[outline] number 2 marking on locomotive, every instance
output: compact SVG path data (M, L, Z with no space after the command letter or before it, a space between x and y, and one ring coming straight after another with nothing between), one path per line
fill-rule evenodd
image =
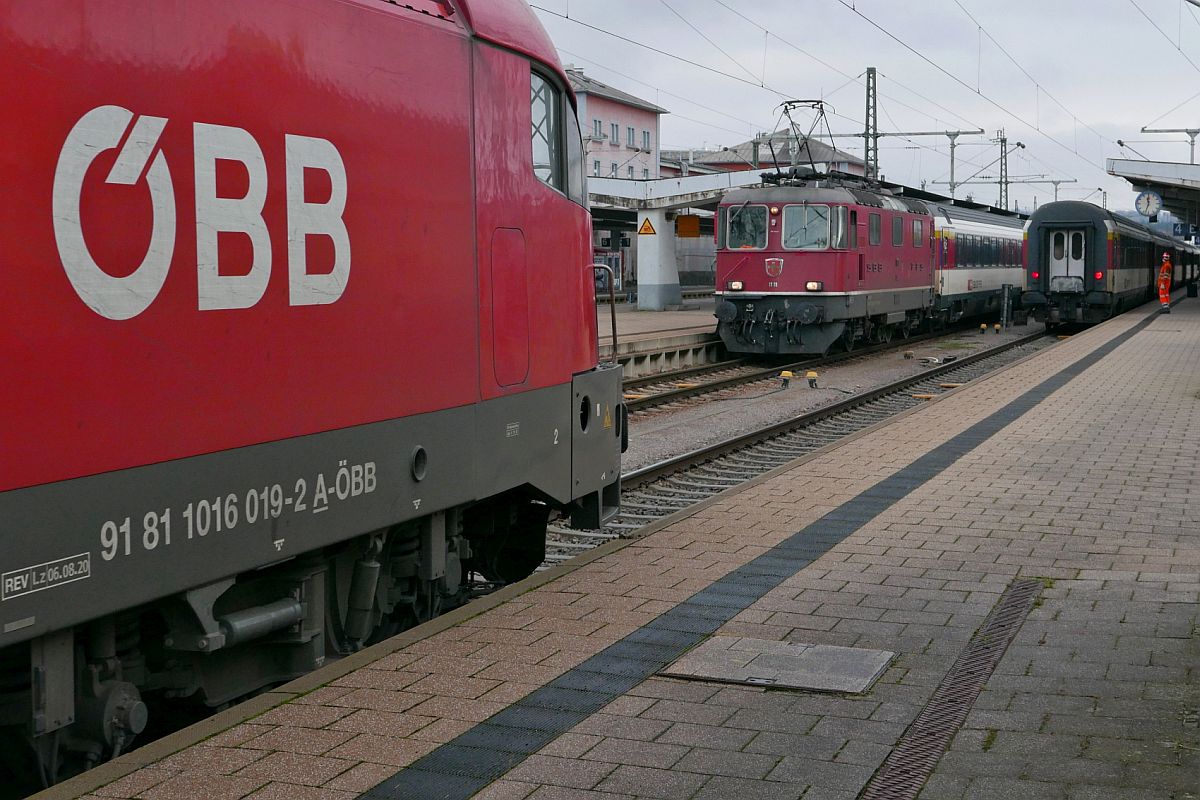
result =
M553 432L553 444L556 445L559 443L559 429L555 428Z

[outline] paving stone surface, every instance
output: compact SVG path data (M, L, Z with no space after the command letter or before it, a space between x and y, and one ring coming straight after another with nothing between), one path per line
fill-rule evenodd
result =
M919 795L924 800L997 800L1001 798L1200 800L1200 504L1194 498L1200 461L1200 303L1189 299L1151 323L1039 403L874 514L756 599L736 608L715 635L888 651L897 655L862 695L784 691L654 676L634 679L613 701L577 717L542 707L538 725L554 726L535 754L517 756L492 777L453 776L453 785L487 800L567 798L855 798L902 737L1012 579L1040 578L1041 594ZM954 437L1006 408L1030 389L1133 328L1153 311L1134 311L909 414L720 498L629 545L296 699L93 791L105 798L359 796L405 767L410 771L482 722L539 695L547 683L572 674L573 697L590 696L577 667L628 636L646 645L704 618L676 616L672 629L645 626L795 534L928 454L936 458ZM534 733L490 724L516 744Z

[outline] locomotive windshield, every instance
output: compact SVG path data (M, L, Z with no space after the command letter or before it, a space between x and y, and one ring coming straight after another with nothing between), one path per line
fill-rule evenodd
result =
M767 206L743 204L729 209L726 246L731 249L764 249L767 243Z
M823 250L830 246L830 207L826 205L789 205L784 208L783 246L787 249Z

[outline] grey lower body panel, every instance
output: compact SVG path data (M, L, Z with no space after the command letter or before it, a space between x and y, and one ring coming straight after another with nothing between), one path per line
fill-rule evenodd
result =
M1003 298L1003 292L996 290L981 291L942 295L937 298L935 308L937 312L949 314L950 321L988 314L1000 314ZM1013 291L1014 303L1019 297L1019 289Z
M1048 294L1037 292L1026 292L1021 301L1029 306L1035 321L1054 323L1098 323L1110 318L1121 311L1143 302L1146 298L1145 289L1139 289L1131 292L1119 293L1099 291L1076 293L1052 292Z
M874 292L861 294L736 296L725 295L717 304L718 332L729 352L792 355L823 354L849 331L853 335L866 323L891 325L911 323L934 302L932 289L927 287Z
M53 631L272 564L373 531L527 485L559 505L606 491L613 498L619 471L620 438L603 425L606 408L615 421L621 400L619 367L576 375L576 383L529 391L473 405L0 493L3 547L0 551L0 648ZM592 407L599 403L598 419L583 432L576 387L582 385Z

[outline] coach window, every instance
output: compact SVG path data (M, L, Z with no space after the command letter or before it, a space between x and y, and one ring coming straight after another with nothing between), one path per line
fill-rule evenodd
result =
M881 230L882 226L881 215L878 213L870 213L869 218L869 245L879 245L881 242Z
M830 207L825 205L787 205L783 211L783 248L788 249L821 250L830 247Z
M1053 235L1053 247L1052 258L1057 261L1063 259L1065 254L1065 235L1060 232Z
M923 221L919 219L914 219L912 223L912 243L914 247L921 247L923 243Z
M903 218L897 215L892 218L892 242L893 246L899 246L903 245Z
M767 206L743 204L730 209L726 242L729 249L762 249L766 247L767 237Z
M1083 250L1084 246L1082 233L1077 232L1072 234L1071 239L1071 260L1076 261L1083 259Z

